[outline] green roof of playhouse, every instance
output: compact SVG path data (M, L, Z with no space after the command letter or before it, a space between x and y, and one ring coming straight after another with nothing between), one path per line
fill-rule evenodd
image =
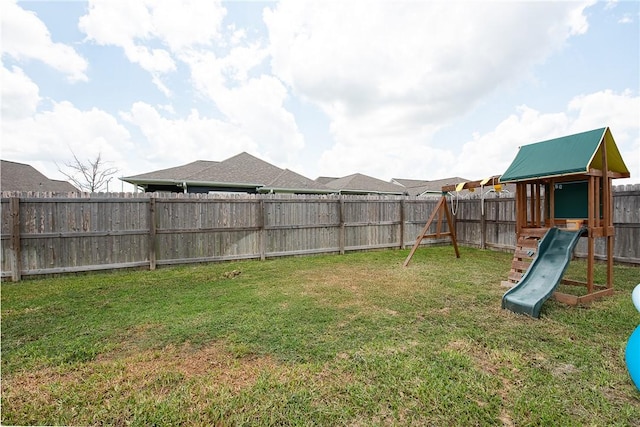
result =
M623 160L608 127L605 127L589 131L522 146L510 166L500 178L500 182L515 182L562 176L587 174L591 169L602 170L602 148L606 148L608 171L617 173L617 177L629 177L630 173Z

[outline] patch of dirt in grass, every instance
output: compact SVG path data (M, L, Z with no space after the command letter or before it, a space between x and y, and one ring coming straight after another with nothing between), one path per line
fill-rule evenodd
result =
M276 364L270 357L250 355L238 358L228 352L223 344L218 343L197 350L186 344L180 347L169 346L159 351L141 353L128 363L127 371L135 377L144 377L151 372L169 372L182 374L187 379L206 376L220 386L236 391L253 384L262 371L275 369Z
M557 365L552 368L551 372L554 377L568 377L578 372L578 368L572 364L562 363Z
M20 413L26 408L48 408L52 410L66 410L58 407L61 401L68 401L70 396L89 396L76 403L82 406L98 405L101 400L107 403L114 399L121 401L142 394L150 394L157 397L167 396L179 386L192 384L205 385L207 390L225 390L234 393L253 386L261 375L275 373L276 378L283 376L287 371L270 357L251 355L239 358L233 356L222 343L215 343L207 347L196 349L187 344L179 347L169 346L159 350L123 353L119 351L104 355L100 359L79 365L44 368L37 371L16 373L3 379L2 401L4 410Z

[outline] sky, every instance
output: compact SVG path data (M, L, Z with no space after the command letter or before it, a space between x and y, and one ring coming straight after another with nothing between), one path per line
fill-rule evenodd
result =
M202 160L222 161L243 151L313 179L319 176L343 177L358 172L381 179L404 178L433 180L456 176L474 180L504 173L522 145L609 126L632 177L614 184L640 183L640 1L375 1L337 1L219 2L212 0L0 1L2 66L1 87L1 159L30 164L50 178L59 179L74 154L81 160L93 160L99 155L125 177ZM132 191L132 187L114 179L110 191Z

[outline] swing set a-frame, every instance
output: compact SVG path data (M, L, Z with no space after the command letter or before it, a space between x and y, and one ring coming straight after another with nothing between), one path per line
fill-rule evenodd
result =
M500 191L499 174L482 180L465 182L453 185L446 185L441 188L442 195L437 204L417 238L412 248L403 265L405 267L407 266L418 248L425 239L440 239L448 237L450 238L455 251L456 257L460 258L455 232L455 226L453 222L452 213L447 199L447 195L453 192L458 193L464 190L474 191L477 187L482 189L486 186L490 186L496 191ZM437 216L436 229L435 233L430 233L431 226ZM445 216L447 221L448 231L443 231L443 223ZM480 196L484 196L483 192ZM485 202L483 197L482 202Z

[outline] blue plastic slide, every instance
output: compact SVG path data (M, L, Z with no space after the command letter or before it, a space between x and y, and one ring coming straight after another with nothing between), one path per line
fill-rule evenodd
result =
M504 294L502 301L502 308L506 308L514 312L528 315L537 318L539 317L542 305L551 295L560 282L571 259L575 247L581 235L587 231L583 228L576 231L568 231L551 227L538 244L537 255L519 282L511 289Z

